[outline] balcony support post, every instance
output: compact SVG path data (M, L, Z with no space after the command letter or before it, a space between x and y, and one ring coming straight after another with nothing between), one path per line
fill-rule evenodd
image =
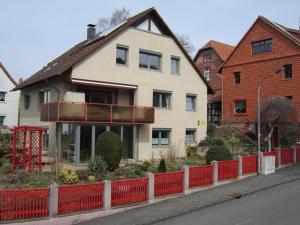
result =
M92 141L91 146L91 156L93 160L95 157L95 140L96 142L95 137L95 125L93 125L92 128L92 134L91 143Z
M80 163L80 137L81 127L80 125L76 125L75 136L75 165L79 165Z

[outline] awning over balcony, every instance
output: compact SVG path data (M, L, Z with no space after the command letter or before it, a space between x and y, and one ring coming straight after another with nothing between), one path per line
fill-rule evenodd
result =
M52 122L69 122L88 123L111 124L141 124L154 123L154 114L155 112L153 107L126 105L107 104L89 103L63 102L52 102L48 103L42 104L41 109L41 121Z
M92 81L80 79L76 79L72 78L71 81L73 83L81 85L91 86L95 86L111 88L126 89L137 89L137 85L123 84L116 83L104 82Z

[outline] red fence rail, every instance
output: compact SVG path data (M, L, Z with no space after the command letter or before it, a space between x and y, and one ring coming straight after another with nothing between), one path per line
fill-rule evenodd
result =
M277 168L278 164L278 151L273 151L269 152L263 152L263 156L275 156L275 165Z
M210 185L213 184L213 167L212 165L209 165L205 166L189 167L189 188L204 186Z
M256 156L243 156L242 159L243 163L242 164L242 174L256 173L258 169L258 157Z
M65 186L59 187L58 194L58 214L73 213L71 212L85 211L91 209L98 209L103 207L103 197L104 183L91 183L89 184L82 184L69 186Z
M148 178L138 178L136 179L132 179L120 180L112 181L111 186L111 202L112 206L116 206L125 205L143 202L147 201L148 197Z
M292 148L282 148L281 153L281 164L289 164L293 163L293 159L294 149Z
M155 197L161 196L174 194L183 192L183 171L179 171L177 172L159 173L154 175L154 193Z
M220 180L233 179L238 177L238 160L229 160L227 161L218 161L218 180Z
M8 220L23 219L43 217L47 217L49 214L48 206L49 194L48 188L35 188L33 189L26 189L4 190L0 190L0 220Z

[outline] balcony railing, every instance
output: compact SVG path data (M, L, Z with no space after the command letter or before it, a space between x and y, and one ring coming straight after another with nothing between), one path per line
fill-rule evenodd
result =
M45 103L41 105L41 121L52 122L75 122L98 123L133 124L137 124L154 123L154 107L148 107L129 105L106 104L90 103L64 102L52 102L50 103Z

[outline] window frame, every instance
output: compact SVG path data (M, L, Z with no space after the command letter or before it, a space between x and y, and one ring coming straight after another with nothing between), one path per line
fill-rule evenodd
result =
M0 91L0 95L2 92L4 96L4 101L0 101L0 103L6 103L7 101L7 95L6 97L7 93L8 92L2 91Z
M116 65L121 66L128 66L128 60L129 62L128 58L129 54L128 55L129 49L129 47L124 45L117 45L116 48L116 60L115 58L116 62ZM124 64L120 63L117 62L118 56L117 58L118 51L119 49L124 50L125 50L125 62Z
M243 115L247 114L247 107L248 109L247 104L247 100L245 99L235 99L233 103L233 111L235 115ZM245 102L245 112L237 112L236 109L236 103L238 102Z
M196 112L197 110L197 95L195 94L187 93L186 96L186 111L189 112ZM189 98L189 97L193 98L194 102L193 101L194 105L193 103L193 109L188 109L187 104L187 98Z
M292 64L287 64L283 66L284 68L284 80L291 80L293 79ZM286 76L289 75L290 75L290 77Z
M260 54L263 53L272 52L273 48L273 43L272 38L270 38L266 39L257 41L251 42L251 45L252 55ZM266 42L269 42L267 41L271 41L270 43L266 44ZM271 46L270 48L266 48L266 46ZM258 46L255 46L256 45Z
M180 57L175 56L171 56L171 74L174 75L180 75ZM172 69L172 64L173 66L172 62L173 60L177 61L177 65L176 63L177 67L177 72L174 73Z
M211 79L211 70L210 66L205 66L204 69L204 73L203 74L206 80L206 81L210 81Z
M157 52L148 51L143 49L140 49L139 52L139 69L149 70L152 71L161 72L162 70L162 54ZM158 67L159 67L158 69L154 69L150 67L150 57L148 56L154 56L158 57L158 65L159 63ZM141 58L140 60L141 54L143 54L147 56L147 67L142 67L141 64Z
M172 129L170 128L152 128L151 137L151 144L153 148L169 147L171 144L171 135ZM162 131L163 132L167 132L168 136L168 144L161 144ZM158 132L158 144L153 144L153 132Z
M236 85L240 85L241 83L241 73L242 72L238 71L233 73L234 79L234 84Z
M43 89L39 91L39 105L47 103L50 103L51 101L51 90L49 89ZM47 97L45 98L45 93ZM46 101L44 100L46 99Z
M170 110L171 108L172 100L171 96L172 98L172 92L168 91L153 90L152 99L152 106L159 109L166 109ZM162 100L162 95L166 95L169 96L169 102L168 107L163 107ZM159 95L158 106L155 106L154 103L154 95L155 93Z
M195 128L186 128L185 135L185 143L188 144L192 144L197 143L197 129ZM191 131L193 132L193 140L188 140L187 137L187 132L188 132Z
M31 95L27 94L24 94L24 98L23 96L24 100L24 110L28 110L30 107L31 99Z

